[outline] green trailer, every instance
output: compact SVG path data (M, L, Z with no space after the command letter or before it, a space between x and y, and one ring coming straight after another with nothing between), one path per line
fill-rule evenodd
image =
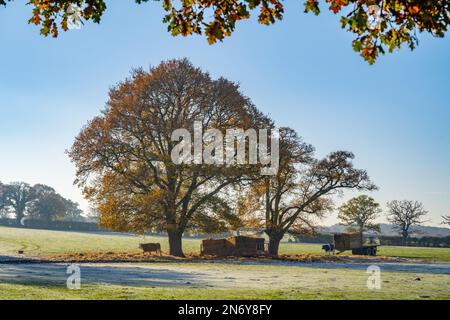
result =
M374 237L363 237L358 233L342 233L340 234L334 234L334 248L338 254L346 251L351 250L353 255L361 255L376 256L378 248L380 244L379 240Z

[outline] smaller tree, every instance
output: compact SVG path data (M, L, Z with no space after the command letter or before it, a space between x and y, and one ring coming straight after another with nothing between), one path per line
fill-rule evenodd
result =
M27 211L31 204L36 200L37 196L34 188L28 184L23 182L15 182L5 186L5 197L6 205L11 208L15 212L15 217L18 223L24 218Z
M336 151L319 160L314 158L312 146L303 142L294 130L289 128L279 128L279 169L276 175L267 176L254 182L239 209L248 213L246 218L254 224L258 217L262 220L261 226L269 238L269 255L278 256L280 242L286 234L296 236L314 233L316 228L316 222L322 218L333 206L332 197L346 190L371 191L377 188L370 179L366 171L355 168L352 162L354 154L344 151Z
M85 217L83 215L83 210L79 207L79 203L73 201L69 199L63 199L65 207L65 215L64 219L67 221L78 221L80 222L85 221Z
M65 199L60 195L56 193L48 193L38 198L33 204L30 210L31 216L35 217L41 220L48 222L54 221L56 219L60 219L64 218L66 212Z
M408 237L411 231L411 227L420 225L426 221L422 219L428 212L424 209L423 204L417 201L405 200L401 201L395 200L394 201L388 202L387 205L389 209L388 220L401 235L403 239L403 245L405 245Z
M443 220L442 224L445 224L450 226L450 215L445 215L447 216L442 216Z
M371 197L365 195L361 195L350 200L339 208L338 218L341 222L344 225L351 230L356 230L360 234L361 242L363 241L363 233L370 230L380 232L380 225L375 223L375 221L379 216L382 211L379 204Z

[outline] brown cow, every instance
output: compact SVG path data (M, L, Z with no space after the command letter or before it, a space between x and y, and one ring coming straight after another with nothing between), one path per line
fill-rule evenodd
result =
M148 243L144 244L140 244L139 246L143 251L145 253L150 252L150 253L154 252L159 253L160 257L162 255L161 252L161 247L160 243Z

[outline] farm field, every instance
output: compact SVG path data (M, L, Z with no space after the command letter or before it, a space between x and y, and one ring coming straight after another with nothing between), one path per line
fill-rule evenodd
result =
M123 252L136 251L140 242L160 242L164 253L168 251L168 242L166 237L144 237L118 234L116 235L108 233L104 234L92 233L70 232L24 229L10 228L0 227L0 255L13 255L19 250L24 250L27 256L42 258L51 255L80 252ZM450 248L444 248L391 247L386 246L380 247L379 254L380 256L404 258L431 261L445 261L450 262ZM280 250L280 254L297 255L304 254L323 255L320 244L309 244L281 243ZM200 239L183 239L184 253L199 253Z
M450 299L450 249L384 247L381 252L385 255L422 260L418 261L364 261L357 263L338 263L328 262L314 263L279 261L206 261L134 263L80 263L82 285L80 290L69 290L66 286L68 263L2 263L2 259L17 256L17 250L24 250L27 257L45 258L58 254L107 251L114 252L136 252L138 243L144 239L135 236L19 229L0 227L0 299L446 299ZM323 255L319 245L284 243L281 249L282 254L299 255L304 254ZM381 269L381 289L369 290L367 286L367 267L375 263ZM197 253L200 240L185 239L185 252ZM167 249L167 240L161 237L147 237L145 241L161 241L163 251Z
M1 267L0 274L0 299L180 299L450 299L450 265L415 265L410 271L406 265L398 266L381 265L381 289L370 291L367 287L367 264L336 266L332 264L272 264L190 263L164 263L134 264L118 263L116 264L80 264L82 284L80 290L67 290L66 285L66 264L8 264Z

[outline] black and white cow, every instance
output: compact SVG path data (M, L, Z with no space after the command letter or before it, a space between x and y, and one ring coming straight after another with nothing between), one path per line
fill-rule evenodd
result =
M327 254L334 254L335 250L335 248L334 244L326 244L322 246L322 248L325 252Z

